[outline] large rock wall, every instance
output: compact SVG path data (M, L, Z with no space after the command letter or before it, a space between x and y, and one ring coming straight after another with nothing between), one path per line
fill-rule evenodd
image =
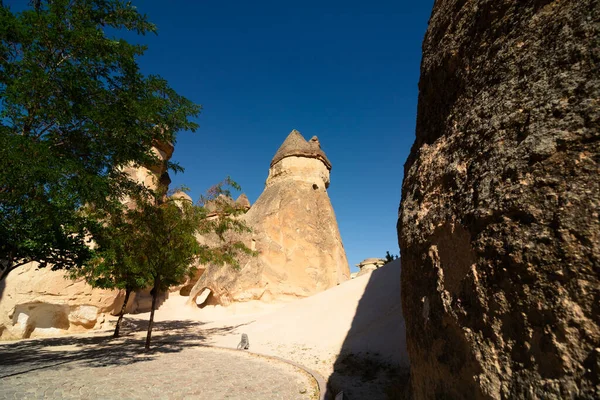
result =
M599 0L436 0L423 46L416 139L405 167L398 228L402 262L402 298L415 399L600 398L600 4Z
M75 281L69 279L63 271L53 271L49 268L37 269L37 263L29 263L11 272L4 280L0 281L0 340L6 340L45 336L54 336L60 334L81 332L91 329L105 327L109 320L109 314L119 309L124 299L123 292L94 289L81 280Z

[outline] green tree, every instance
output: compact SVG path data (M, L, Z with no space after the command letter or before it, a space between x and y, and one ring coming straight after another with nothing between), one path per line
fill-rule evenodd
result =
M240 189L236 183L228 179L209 190L207 196L201 197L200 206L184 199L165 196L165 190L158 190L150 196L137 198L137 206L123 215L106 217L95 235L99 240L93 244L95 257L81 268L73 270L72 278L83 277L94 287L126 289L125 302L119 315L114 335L118 336L127 301L132 291L152 287L152 304L145 349L150 348L154 316L158 296L172 286L182 283L185 278L193 275L197 264L227 265L238 269L237 257L241 254L254 254L240 239L240 234L251 231L237 216L245 211L230 200L230 188ZM202 245L197 241L197 235L215 237L214 246Z
M131 293L135 291L147 288L152 282L150 273L145 267L136 248L139 244L141 234L138 228L131 221L134 211L130 210L125 213L118 213L104 218L102 225L98 226L94 235L93 258L81 267L72 269L71 274L72 279L84 278L91 286L104 289L118 289L125 290L125 297L119 313L113 336L118 338L121 325Z
M230 198L229 187L239 189L236 183L229 179L212 188L207 196L200 200L205 206L208 201L217 207L211 212L206 207L195 205L188 201L169 198L165 199L159 194L150 201L143 202L133 213L132 223L138 228L141 234L137 249L146 269L151 275L153 283L151 311L145 347L147 351L150 347L156 301L160 292L167 291L170 287L181 283L186 276L193 277L196 263L205 264L228 265L234 268L238 268L237 256L242 253L254 254L240 239L237 234L250 231L243 221L235 217L243 211L232 202L224 200ZM200 235L216 235L220 240L218 246L201 245L196 238Z
M54 268L80 267L93 258L93 250L88 247L89 233L96 230L98 222L91 215L122 213L119 198L143 190L131 181L121 168L126 165L151 165L158 161L150 150L156 140L175 143L177 131L194 130L197 126L191 119L199 114L200 106L179 95L159 76L143 76L136 61L147 48L112 36L124 29L139 34L156 33L156 27L129 2L118 0L35 0L32 8L16 14L0 1L0 279L9 271L29 261L39 261L41 265L52 264ZM84 204L93 204L98 212L92 214L79 212Z
M393 255L388 251L386 251L385 260L385 262L386 264L395 260L399 258L399 256L397 255Z

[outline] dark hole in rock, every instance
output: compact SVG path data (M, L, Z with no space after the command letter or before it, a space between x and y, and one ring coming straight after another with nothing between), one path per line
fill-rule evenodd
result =
M186 285L180 289L180 295L183 296L189 296L192 288L193 288L193 285Z
M312 186L314 190L317 190L318 189L318 185L314 184Z

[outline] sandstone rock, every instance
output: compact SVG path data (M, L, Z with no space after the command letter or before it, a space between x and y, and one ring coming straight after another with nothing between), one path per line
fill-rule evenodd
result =
M216 215L217 211L221 211L227 209L229 207L234 207L236 203L232 198L227 196L222 193L215 198L206 202L203 207L208 211L208 216Z
M362 268L372 266L376 268L378 268L384 265L385 265L386 261L385 259L379 258L369 258L362 261L358 264L356 266L362 269Z
M173 154L174 150L174 146L172 143L168 143L159 141L154 141L152 150L155 155L159 158L159 163L155 167L155 172L160 175L166 170L166 162L170 160Z
M186 193L182 191L177 191L170 197L176 201L186 201L192 203L193 201L191 197Z
M167 169L167 164L171 157L174 151L174 146L170 143L165 143L158 141L154 141L152 151L154 155L158 158L157 164L148 167L142 166L130 166L124 169L132 180L143 185L152 190L156 190L160 187L168 187L171 182ZM150 288L131 293L126 310L127 313L139 313L151 311L152 297L150 292ZM179 190L171 195L175 202L181 203L185 201L193 202L191 198L186 192ZM157 299L157 308L168 298L168 293L160 293ZM126 198L124 201L130 207L136 207L135 201Z
M180 209L182 209L185 203L193 204L193 201L191 197L186 193L182 191L177 191L171 195L170 198Z
M416 140L406 163L398 225L402 264L402 296L414 394L416 399L474 399L599 398L600 376L597 365L600 336L600 92L599 70L600 4L597 0L562 1L436 0L423 46Z
M358 273L356 273L355 277L359 277L370 273L376 270L378 268L372 267L362 268Z
M246 211L250 209L251 205L251 204L248 198L245 194L241 194L236 200L235 203L237 207Z
M151 311L152 299L151 288L146 288L146 289L138 291L131 293L126 309L126 313L131 313L131 314L148 312ZM156 308L157 309L161 308L160 307L169 296L169 292L162 292L158 294Z
M36 263L29 263L11 272L0 284L0 340L17 339L77 332L99 327L109 314L119 310L125 294L118 291L94 289L83 281L74 281L67 278L64 271L53 271L49 268L38 269Z
M323 162L329 171L332 167L330 162L327 158L325 154L321 149L320 143L317 137L314 135L308 143L301 134L301 133L294 129L288 136L276 153L270 165L271 168L283 159L287 157L300 157L317 159Z
M356 275L355 277L359 277L377 270L377 267L373 265L369 265L360 269L360 270Z
M124 168L124 171L130 176L132 180L142 184L148 188L152 189L156 189L160 180L160 176L155 175L149 168L141 167L129 166Z
M190 293L189 304L194 305L197 296L208 287L211 291L210 301L221 304L254 300L270 301L292 299L309 296L327 289L348 279L350 274L348 264L335 217L326 189L329 185L331 164L321 149L318 140L306 141L299 132L293 130L273 158L264 191L248 212L240 217L253 229L253 233L242 238L248 247L259 252L259 257L242 257L240 272L231 268L208 266Z
M360 271L354 276L357 277L362 276L375 270L386 264L385 259L377 258L369 258L364 260L355 266L360 267Z
M199 267L195 272L193 277L186 279L186 282L179 287L178 287L174 289L178 290L180 295L185 296L189 296L191 292L191 291L197 282L204 272L206 270L202 267Z
M157 190L160 186L167 187L171 184L171 180L167 170L167 163L173 154L174 146L169 143L163 143L156 141L152 149L152 153L159 159L156 165L148 166L130 165L123 167L123 171L134 181L152 190ZM127 197L121 201L131 208L135 207L135 202ZM179 196L183 195L188 196L183 192L177 192Z

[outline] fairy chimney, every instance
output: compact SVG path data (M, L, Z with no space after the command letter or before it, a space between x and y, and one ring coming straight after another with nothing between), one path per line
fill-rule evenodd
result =
M273 301L307 297L332 287L348 279L350 275L348 264L333 208L326 190L329 186L331 165L315 136L308 142L298 131L293 130L276 153L271 163L265 189L243 218L253 231L245 240L250 247L258 252L258 256L242 259L240 271L236 271L230 268L209 266L192 291L190 297L190 304L195 304L195 298L207 288L213 292L212 303L228 304L234 302L254 300Z

